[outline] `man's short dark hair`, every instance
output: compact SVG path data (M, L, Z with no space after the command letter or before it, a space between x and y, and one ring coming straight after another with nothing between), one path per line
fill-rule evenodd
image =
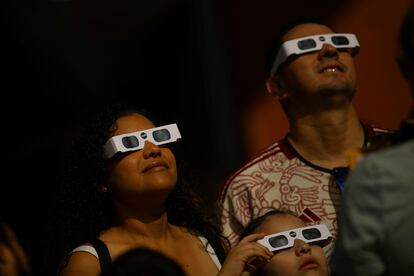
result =
M276 34L272 42L268 52L266 66L267 71L270 75L271 70L277 54L283 42L282 40L284 35L289 31L295 27L299 25L311 23L313 24L317 24L321 25L328 26L324 20L318 17L295 17L290 20L281 26L281 27Z

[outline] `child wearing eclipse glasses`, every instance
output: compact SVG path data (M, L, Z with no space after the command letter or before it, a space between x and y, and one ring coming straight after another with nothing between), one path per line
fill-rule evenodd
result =
M305 223L295 214L287 211L273 210L251 221L244 230L242 237L255 233L265 233L267 236L257 242L271 250L274 254L270 261L264 264L256 259L249 263L252 266L256 266L252 270L257 269L253 275L282 275L286 276L293 275L304 275L311 271L316 275L325 276L329 275L328 266L323 247L329 244L332 238L332 235L324 224L320 224L311 226L305 226Z

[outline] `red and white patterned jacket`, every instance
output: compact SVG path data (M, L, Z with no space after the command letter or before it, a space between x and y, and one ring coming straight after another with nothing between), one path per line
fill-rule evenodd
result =
M253 219L264 214L271 209L280 209L293 211L299 215L306 209L310 209L312 213L316 214L324 222L335 238L337 230L337 214L341 201L341 192L333 176L334 170L320 167L311 163L298 154L294 148L289 144L288 140L284 138L270 146L258 156L240 169L230 177L223 188L220 198L222 206L222 219L223 233L230 241L232 245L238 242L241 233L246 225ZM365 147L369 146L370 142L376 137L389 134L389 131L372 127L364 124L365 136ZM325 252L329 255L333 244L332 242L330 247L326 248Z

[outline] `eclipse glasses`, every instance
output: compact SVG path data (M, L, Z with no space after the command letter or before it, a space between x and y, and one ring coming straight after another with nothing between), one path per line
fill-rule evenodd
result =
M320 245L321 247L325 246L331 242L332 235L328 229L325 224L317 224L319 225L310 226L299 228L293 229L286 231L273 234L266 236L262 239L258 240L257 242L268 248L272 252L281 250L293 247L295 239L300 239L307 243Z
M128 133L111 137L103 146L105 157L109 159L113 157L116 153L121 152L126 152L139 150L144 147L145 141L149 141L156 145L160 145L169 143L174 142L181 138L181 135L178 128L176 124L171 124L162 126L148 129L146 130Z
M285 62L288 57L292 55L298 55L314 51L320 50L324 44L329 44L333 46L338 49L345 48L352 49L352 55L356 54L360 46L358 40L354 34L346 33L334 33L330 34L324 34L308 36L300 38L287 41L282 44L279 50L274 63L271 69L271 76L275 75L280 65Z

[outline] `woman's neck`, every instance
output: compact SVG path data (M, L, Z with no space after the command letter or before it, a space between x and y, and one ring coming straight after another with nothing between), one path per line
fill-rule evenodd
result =
M115 202L116 217L115 222L115 227L128 233L132 238L136 237L143 238L152 239L160 241L166 238L171 232L172 225L169 222L167 212L165 206L151 204L151 206L140 204L134 205L136 206L127 205Z

